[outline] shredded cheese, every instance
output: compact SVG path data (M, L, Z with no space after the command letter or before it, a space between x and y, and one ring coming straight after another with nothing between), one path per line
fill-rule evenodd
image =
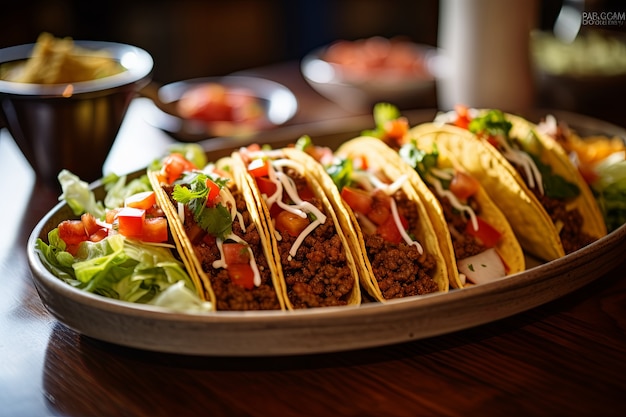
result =
M326 222L327 216L314 205L309 202L303 200L299 195L294 182L282 169L290 167L297 171L301 171L301 167L295 162L285 158L279 158L271 161L268 177L276 186L276 192L270 196L263 196L268 207L275 203L281 208L302 218L307 218L310 212L315 218L298 236L292 245L289 251L289 259L295 256L304 239L316 228L321 224ZM282 199L283 191L286 192L293 204L285 203ZM275 234L278 240L283 239L277 231Z

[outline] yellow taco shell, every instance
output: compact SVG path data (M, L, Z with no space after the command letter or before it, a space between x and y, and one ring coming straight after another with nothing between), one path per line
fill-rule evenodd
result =
M316 170L318 178L322 178L324 189L330 193L332 201L341 217L345 228L349 230L352 237L351 242L354 252L360 258L361 282L367 292L380 302L388 301L383 296L376 279L370 262L367 256L363 236L353 212L343 201L334 183L321 166L315 161L317 168L312 166L311 170ZM415 201L419 210L418 215L421 220L416 237L426 252L432 255L436 261L436 268L432 278L437 285L439 292L447 292L450 286L448 266L438 240L438 235L423 201L411 182L407 181L403 184L402 189L409 199ZM406 173L401 167L386 162L383 153L394 152L378 139L366 137L359 137L344 143L337 150L336 154L342 157L351 158L363 156L371 163L375 164L390 179L398 178Z
M333 222L337 233L345 250L346 263L354 280L354 285L347 297L346 304L353 306L361 304L361 289L359 285L359 273L357 262L350 248L349 242L330 201L315 177L308 171L303 160L311 157L293 148L284 148L279 150L275 150L271 153L291 160L300 166L299 173L304 176L310 188L323 205L329 220ZM271 248L274 255L275 267L282 284L282 296L288 309L292 311L296 308L290 298L290 288L286 282L276 237L277 233L272 222L269 210L256 184L254 177L248 173L244 160L239 152L235 152L231 155L233 162L235 176L246 182L246 191L255 201L264 223L264 228L267 238L268 244Z

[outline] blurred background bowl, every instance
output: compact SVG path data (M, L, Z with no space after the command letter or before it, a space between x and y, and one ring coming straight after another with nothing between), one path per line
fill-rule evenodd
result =
M234 74L220 77L202 77L174 82L162 86L154 82L142 90L142 94L152 100L155 105L146 116L146 122L168 133L180 142L196 142L214 137L227 136L238 138L248 138L261 131L277 127L291 120L298 110L298 102L293 92L282 84L262 78ZM179 101L190 91L211 85L218 85L233 93L248 95L259 108L260 112L257 118L250 120L206 120L186 118L180 115ZM238 100L240 104L251 102Z
M14 82L0 79L0 115L9 132L34 170L38 178L45 183L58 187L57 174L63 169L68 169L86 181L92 181L101 177L103 164L112 146L124 118L130 102L137 92L150 81L153 67L153 58L145 50L125 44L97 41L73 41L76 46L95 51L106 51L125 69L120 73L98 79L68 84L41 84ZM0 49L0 65L29 59L35 43Z
M597 29L582 30L573 41L567 42L558 38L549 31L536 31L531 34L531 49L539 95L538 100L541 107L558 109L590 115L598 118L619 121L623 124L624 97L626 96L626 38L625 34Z
M306 81L320 94L348 110L357 112L370 111L373 105L382 101L390 102L402 109L435 106L436 100L434 70L438 53L435 47L415 43L399 38L385 38L376 36L354 41L340 40L312 51L301 60L301 71Z

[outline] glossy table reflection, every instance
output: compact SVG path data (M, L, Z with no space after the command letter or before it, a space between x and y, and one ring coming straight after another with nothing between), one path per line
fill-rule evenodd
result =
M117 346L84 337L66 328L46 311L32 284L25 253L26 240L37 221L57 202L58 192L39 184L6 131L0 131L0 173L4 181L5 196L1 203L0 262L0 416L173 416L196 415L226 416L297 415L405 416L426 415L536 415L599 416L622 415L626 407L626 261L591 284L556 301L506 319L452 334L398 345L356 351L302 356L253 358L199 357L156 353ZM145 123L141 116L148 104L140 99L134 102L104 169L122 173L142 168L174 140ZM300 99L301 109L288 128L297 132L302 124L352 115L313 93L299 77L296 65L284 65L263 69L261 73L291 87Z

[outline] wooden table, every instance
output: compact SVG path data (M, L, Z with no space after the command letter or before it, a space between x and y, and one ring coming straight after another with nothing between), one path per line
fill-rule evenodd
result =
M626 261L589 285L562 298L526 312L482 326L442 336L397 345L346 352L284 357L200 357L157 353L118 346L87 338L65 327L45 310L31 281L25 248L27 239L36 222L57 202L58 192L39 184L5 130L0 139L0 173L4 181L5 196L0 205L3 222L0 239L0 416L214 416L341 416L494 415L598 416L623 415L626 406ZM144 122L140 116L146 102L134 101L105 168L121 172L141 168L173 140ZM257 73L282 82L294 90L300 100L300 111L291 126L351 115L328 102L309 89L297 75L297 66L290 64L263 69Z

